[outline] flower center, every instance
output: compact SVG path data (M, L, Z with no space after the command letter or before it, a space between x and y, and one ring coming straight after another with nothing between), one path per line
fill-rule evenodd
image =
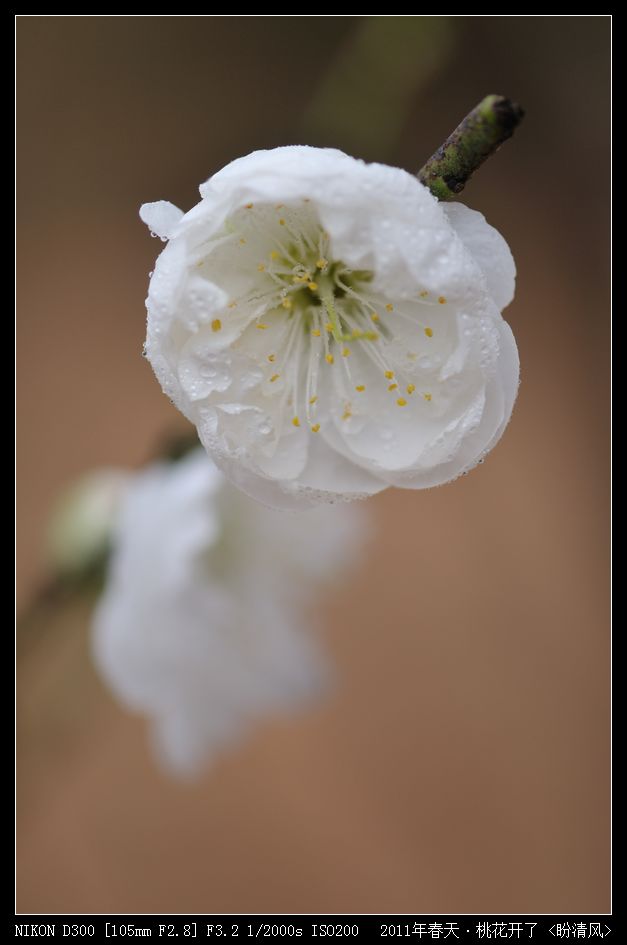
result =
M263 358L269 366L268 393L281 392L282 412L290 411L292 426L299 427L303 418L315 434L321 427L316 417L319 382L325 369L335 364L335 384L340 393L339 417L346 422L353 416L353 399L365 393L367 387L356 362L354 374L348 364L354 343L365 360L375 367L379 382L398 407L405 407L414 391L428 405L433 397L428 389L421 391L412 377L404 377L386 355L388 344L395 341L394 318L411 322L418 341L432 338L434 332L419 316L415 308L445 304L446 298L428 299L429 292L420 292L418 298L397 308L373 289L374 272L354 269L334 257L329 236L308 199L299 206L290 205L246 204L229 217L221 234L215 239L211 277L218 283L232 282L230 308L233 317L246 319L247 331L237 344L247 346L248 328L265 332L269 346ZM233 246L238 250L236 267L230 274L219 258L224 249L224 263ZM212 321L212 331L224 330L222 318ZM407 350L406 358L416 362L418 354Z
M279 307L285 310L290 317L298 317L302 329L314 337L321 337L323 332L328 332L336 343L355 339L377 341L380 334L374 330L372 316L378 321L374 306L369 306L361 292L374 277L371 271L354 271L342 262L331 258L328 235L310 211L304 210L297 214L285 210L285 215L273 219L274 226L266 229L266 242L270 247L265 259L257 263L257 271L266 282L270 295L268 308ZM280 212L285 208L280 205L274 209ZM247 209L253 210L253 205L248 205Z

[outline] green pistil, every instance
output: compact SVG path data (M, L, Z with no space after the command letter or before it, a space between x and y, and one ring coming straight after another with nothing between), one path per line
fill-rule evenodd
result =
M332 337L338 342L345 340L349 337L345 335L342 331L340 320L335 308L333 298L330 294L323 297L323 301L332 329Z

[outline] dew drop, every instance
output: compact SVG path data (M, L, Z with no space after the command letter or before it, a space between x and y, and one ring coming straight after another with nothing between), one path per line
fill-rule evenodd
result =
M253 388L262 382L263 378L263 374L261 370L253 369L246 372L241 379L242 389L243 391L247 391Z

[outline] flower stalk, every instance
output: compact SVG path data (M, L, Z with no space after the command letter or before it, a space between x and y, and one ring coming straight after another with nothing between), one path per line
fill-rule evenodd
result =
M425 164L417 174L418 179L427 187L436 198L442 201L452 200L462 191L476 170L511 137L524 116L524 110L510 99L497 95L488 95L471 111Z

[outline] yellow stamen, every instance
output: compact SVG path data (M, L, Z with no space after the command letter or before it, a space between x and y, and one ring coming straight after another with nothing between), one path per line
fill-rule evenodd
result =
M324 258L321 257L321 258L317 260L316 265L316 267L322 270L323 269L328 265L328 261Z
M388 379L393 379L394 377L394 372L390 370L386 370L384 376Z
M411 383L407 385L406 391L408 395L409 395L413 394L416 388L415 385Z
M313 395L309 400L309 404L311 405L315 404L318 399L317 395Z
M320 424L318 423L311 425L311 430L313 433L317 433L320 429Z
M237 306L237 302L236 301L233 301L229 302L227 307L231 309L236 307Z
M397 383L393 383L388 386L388 391L393 391L399 388Z
M334 364L334 356L329 353L325 355L325 359L329 365Z
M428 291L424 290L419 293L419 294L421 298L425 298L429 295Z
M260 273L261 272L265 271L265 266L263 263L259 263L257 267L257 269Z
M402 397L399 397L396 402L399 407L403 407L407 405L407 401Z
M242 245L243 245L246 243L246 239L244 238L240 238L239 240L239 244Z
M280 258L280 253L276 250L272 250L270 253L270 258L274 260L276 260Z
M424 332L427 337L430 338L433 336L433 332L432 328L428 327L425 327Z
M272 375L270 379L270 383L274 383L280 376L278 373L273 375Z
M280 218L278 222L279 222L280 225L284 226L286 222L284 218Z
M268 359L270 362L274 362L276 358L276 355L274 354L270 354L268 355Z
M292 301L291 299L286 297L285 299L284 297L281 303L284 308L288 310L293 307L292 306Z
M333 331L333 327L332 323L326 323L324 326L325 330L330 333Z
M349 357L351 353L349 348L345 347L342 351L342 355L344 358Z
M346 404L344 410L342 417L342 420L346 420L350 418L352 415L351 408L350 404Z
M292 419L292 423L295 427L299 427L300 425L300 421L298 417L296 416Z
M257 323L256 326L256 328L262 330L266 330L268 327L268 325L261 323Z
M211 323L211 327L213 332L217 332L221 330L222 328L222 324L220 319L214 319Z
M432 400L432 394L430 393L426 393L423 395L425 400L429 402Z
M379 321L379 314L375 312L373 312L371 316L371 320L376 323L377 322Z
M371 331L367 331L363 333L363 337L367 339L368 340L374 341L378 340L379 336L377 332Z
M312 335L316 337L320 337L321 335L321 331L318 329L313 329L311 333Z
M312 281L308 283L308 288L312 291L316 291L318 288L318 283Z
M444 304L448 301L447 300L444 296L440 296L438 299L438 303L440 304Z
M245 206L246 209L252 209L253 207L253 203L247 203Z
M365 385L357 385L354 389L358 392L364 392L366 388L365 389Z
M388 312L394 311L393 310L394 306L390 303L387 303L385 307Z

